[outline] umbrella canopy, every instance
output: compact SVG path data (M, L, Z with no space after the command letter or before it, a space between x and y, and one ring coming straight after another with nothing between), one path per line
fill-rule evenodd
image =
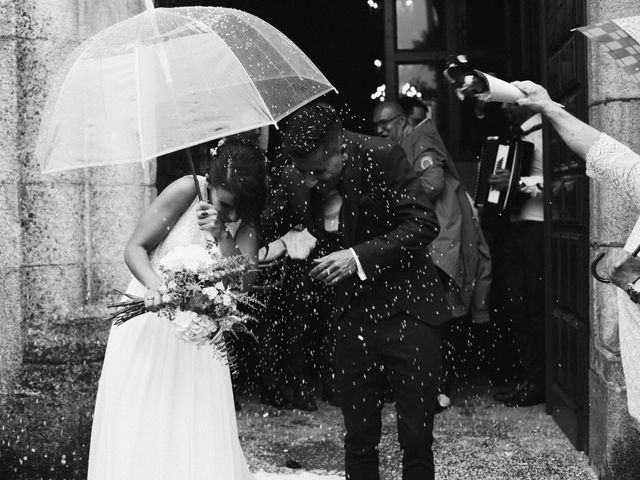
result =
M602 44L607 51L611 54L616 61L636 82L640 83L640 16L631 16L578 28L576 29L589 38Z
M157 156L239 132L275 123L301 106L334 88L302 51L282 33L257 17L238 10L212 7L153 8L103 30L79 46L66 61L47 99L36 147L36 154L44 172L149 160Z

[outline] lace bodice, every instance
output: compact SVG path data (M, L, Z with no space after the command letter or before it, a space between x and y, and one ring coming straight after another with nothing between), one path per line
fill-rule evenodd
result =
M188 208L178 219L174 226L167 235L156 247L150 254L150 261L153 268L158 271L158 262L170 251L176 247L193 244L206 245L206 237L204 232L198 228L196 213L198 201L197 196ZM206 192L205 178L199 176L201 191Z
M622 144L603 133L590 149L586 159L586 174L593 178L610 182L618 189L628 194L636 205L640 207L640 156Z

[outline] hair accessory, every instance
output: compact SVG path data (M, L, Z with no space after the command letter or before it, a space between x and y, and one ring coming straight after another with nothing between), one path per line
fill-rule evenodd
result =
M222 146L225 142L225 138L224 137L220 139L217 144L216 147L211 148L209 154L210 152L211 157L215 157L217 154L217 152L218 148Z

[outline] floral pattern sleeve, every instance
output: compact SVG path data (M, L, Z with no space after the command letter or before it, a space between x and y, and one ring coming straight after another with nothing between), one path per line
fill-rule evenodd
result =
M628 194L638 207L640 204L640 156L622 144L603 133L590 149L586 159L586 172L589 177L610 182L616 187Z

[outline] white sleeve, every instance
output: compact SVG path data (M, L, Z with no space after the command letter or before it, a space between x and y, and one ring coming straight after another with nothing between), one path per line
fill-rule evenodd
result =
M603 133L590 149L586 158L586 174L594 179L609 181L617 188L629 195L637 206L640 206L640 156L635 153L625 146Z
M533 176L520 177L519 188L520 186L520 192L527 194L534 198L539 196L543 193L540 187L544 185L544 181L543 176L535 175Z
M365 281L367 278L366 274L363 269L360 262L358 257L354 249L352 248L349 249L353 256L355 260L357 267L357 274L361 281Z

